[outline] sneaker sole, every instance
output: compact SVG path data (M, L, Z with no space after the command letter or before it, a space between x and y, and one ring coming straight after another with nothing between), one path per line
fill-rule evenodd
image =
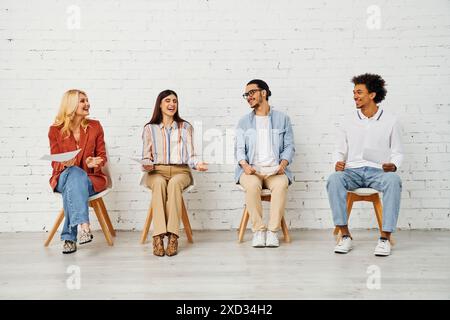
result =
M79 242L79 245L85 244L91 242L92 242L93 239L93 235L91 235L91 239L87 241L83 242Z
M385 253L375 252L374 255L377 256L388 256L391 254L389 253Z
M344 254L345 254L351 251L352 249L347 250L349 251L339 250L334 250L335 253Z
M65 254L71 254L77 251L78 250L74 250L75 251L63 252L61 253Z

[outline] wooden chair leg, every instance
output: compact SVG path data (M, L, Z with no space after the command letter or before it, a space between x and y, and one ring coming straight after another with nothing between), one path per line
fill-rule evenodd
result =
M246 206L244 206L244 209L243 214L241 219L241 223L239 229L238 241L240 244L243 240L244 236L247 226L249 218L249 213L247 210Z
M115 237L116 235L116 233L114 229L109 216L103 200L104 199L100 198L98 200L100 206L102 210L102 213L104 217L105 221L112 236Z
M113 244L112 237L109 231L107 224L101 211L102 210L98 200L97 200L90 201L99 222L102 230L103 232L108 245L112 246Z
M182 219L184 227L187 237L189 243L193 243L192 230L189 220L189 219L185 204L183 198L182 201Z
M288 230L288 229L284 216L283 216L281 220L281 225L282 231L284 235L284 240L286 243L290 243L291 241L290 236Z
M376 217L380 233L382 230L382 204L381 202L378 194L374 194L372 197L372 201L375 211Z
M47 239L45 242L45 247L49 247L48 246L53 238L59 226L62 222L64 218L64 209L61 209L52 229L51 230Z
M145 244L148 234L152 220L153 212L151 205L150 205L147 216L142 233L141 238L141 244Z

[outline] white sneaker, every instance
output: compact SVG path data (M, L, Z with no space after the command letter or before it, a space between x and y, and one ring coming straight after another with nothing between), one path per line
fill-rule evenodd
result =
M391 252L391 245L389 240L385 239L379 239L376 247L374 253L377 256L389 256Z
M265 242L266 247L279 247L279 243L278 234L277 232L267 231L266 238L266 244Z
M352 240L350 236L343 236L339 241L334 250L335 253L348 253L352 248Z
M266 241L266 232L264 231L255 231L253 235L252 246L258 248L265 247Z

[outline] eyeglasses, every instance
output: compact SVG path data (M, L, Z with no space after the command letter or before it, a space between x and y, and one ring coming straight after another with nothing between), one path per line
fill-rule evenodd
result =
M253 89L249 91L248 92L243 94L242 96L245 100L246 99L250 96L251 97L258 91L262 91L262 89Z

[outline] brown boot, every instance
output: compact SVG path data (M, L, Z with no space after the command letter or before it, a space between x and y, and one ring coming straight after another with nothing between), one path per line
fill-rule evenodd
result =
M165 254L163 238L164 238L164 234L160 235L158 235L153 237L153 254L157 256L164 256Z
M172 256L177 254L178 246L178 237L176 234L170 233L169 232L167 248L166 249L166 253L168 256Z

